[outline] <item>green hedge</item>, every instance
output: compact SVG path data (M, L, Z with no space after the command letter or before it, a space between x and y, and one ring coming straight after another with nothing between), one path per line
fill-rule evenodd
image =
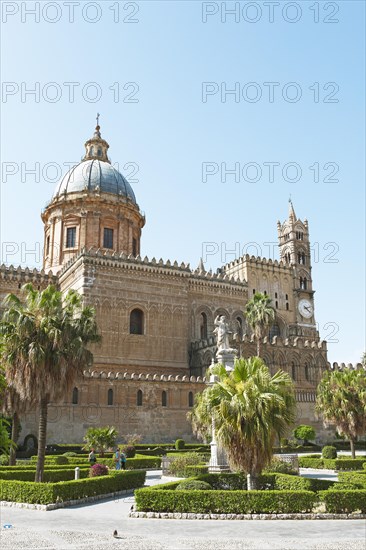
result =
M363 465L366 461L366 457L353 459L348 457L344 458L331 459L315 458L303 457L299 457L299 466L302 468L327 469L342 470L358 470L362 469Z
M67 464L62 465L52 464L45 463L44 470L48 470L75 469L75 467L79 467L81 469L87 469L90 467L89 463L74 464L73 465ZM0 472L5 471L30 470L36 471L36 463L29 464L28 462L24 464L20 464L15 466L0 466Z
M112 493L123 490L133 489L144 485L146 473L145 471L134 471L132 472L112 472L107 476L55 483L40 483L4 480L0 481L0 500L8 501L47 504L56 502L81 499L85 497Z
M365 488L366 490L366 471L342 472L341 470L338 475L338 481L342 483L349 483L357 485L361 488Z
M184 477L189 477L196 476L209 473L208 472L208 465L202 465L198 464L200 465L190 465L185 467L184 470Z
M48 482L55 483L61 481L67 481L75 479L75 469L64 469L45 469L43 478L44 482ZM6 470L0 471L0 479L5 480L34 481L36 469L20 469ZM80 478L84 478L88 477L89 473L89 467L80 469Z
M310 512L318 499L314 492L306 491L211 491L196 491L154 490L146 488L135 491L137 510L142 511L193 513L232 513L236 514L253 513L293 513Z
M128 458L126 462L126 469L129 470L148 469L146 470L153 469L161 469L161 458L157 456L155 457L150 456L148 457ZM115 463L113 459L105 459L97 458L98 463L106 464L110 469L115 468Z
M335 490L323 491L319 494L322 501L324 501L326 506L326 511L330 513L350 513L360 511L366 514L366 489L361 490L349 490L339 491Z

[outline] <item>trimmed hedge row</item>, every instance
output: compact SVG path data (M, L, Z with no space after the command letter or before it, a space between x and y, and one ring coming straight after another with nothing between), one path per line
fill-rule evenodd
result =
M308 491L221 491L206 491L168 490L143 488L135 491L135 498L138 511L172 512L185 513L233 513L237 514L258 513L292 513L311 512L317 500L315 493Z
M349 513L361 511L361 513L366 513L366 489L362 489L360 490L343 490L339 491L337 490L321 491L319 495L322 501L325 502L327 512L332 513Z
M81 469L86 469L90 468L89 463L74 464L73 465L67 464L58 465L56 464L45 464L44 470L50 470L75 469L75 467L79 467ZM14 466L0 466L0 473L3 471L11 471L26 470L30 470L35 471L36 467L36 463L31 464L25 463L26 464L21 464Z
M344 483L349 483L357 485L360 488L365 488L366 490L366 471L362 471L358 472L356 471L354 472L339 472L338 477L339 482Z
M320 458L299 457L299 466L302 468L327 469L340 470L357 470L361 469L366 461L366 457L353 459L349 458L326 459Z
M161 466L161 458L157 456L143 456L141 457L137 456L134 458L128 458L126 464L126 470L145 469L159 469ZM52 465L57 466L55 467L65 466L70 468L70 466L74 468L77 467L89 466L89 462L87 457L84 458L80 457L61 457L67 460L66 464L57 465L57 457L46 457L45 464L45 468ZM97 455L97 461L98 463L107 465L111 469L115 467L115 463L113 458L102 458ZM36 464L37 457L32 457L32 462Z
M74 480L75 478L75 469L64 469L45 469L44 472L43 481L46 482L57 483L55 482ZM23 470L21 469L9 471L9 470L0 472L0 480L9 480L30 481L34 481L36 469L27 469ZM90 468L89 467L80 469L80 478L82 479L88 477Z
M258 489L263 490L307 491L316 492L322 490L326 490L334 485L336 481L314 479L279 473L267 473L258 477ZM195 479L207 482L216 490L247 490L247 484L246 476L238 474L231 474L210 474L197 476Z
M4 480L0 481L0 500L18 502L24 502L38 504L48 504L61 501L76 500L91 496L107 494L125 490L135 489L144 485L146 475L145 471L132 471L130 472L112 472L107 476L54 483L40 483Z

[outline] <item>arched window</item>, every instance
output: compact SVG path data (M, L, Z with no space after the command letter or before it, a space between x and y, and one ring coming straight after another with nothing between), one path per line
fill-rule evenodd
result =
M90 151L90 156L94 155L94 147L92 146L91 145L90 149L89 153Z
M289 304L287 301L286 305L286 309L288 312L289 308Z
M194 399L193 392L190 391L188 395L188 403L189 407L193 407L194 403Z
M294 362L292 362L291 365L291 374L294 381L296 381L297 378L296 373L296 367Z
M77 388L76 387L73 389L72 396L72 404L78 404L78 396L79 392Z
M278 309L278 301L276 301L275 304L276 309Z
M130 316L130 334L136 334L140 335L144 334L144 316L143 312L139 309L135 309L131 311Z
M102 156L102 149L100 148L99 147L97 153L99 157Z
M165 407L167 406L167 395L166 391L162 391L162 406Z
M302 265L305 265L306 261L305 260L305 253L303 252L299 252L298 255L298 263Z
M271 342L274 336L280 336L280 328L278 324L276 323L272 325L269 330L269 338Z
M307 363L305 363L305 380L308 381L310 380L309 371L309 367Z
M207 339L208 334L207 331L207 317L206 313L202 312L200 318L200 338L203 339Z
M143 402L143 397L142 390L138 390L137 395L137 406L142 406Z
M108 389L107 399L108 405L109 406L113 405L113 389Z

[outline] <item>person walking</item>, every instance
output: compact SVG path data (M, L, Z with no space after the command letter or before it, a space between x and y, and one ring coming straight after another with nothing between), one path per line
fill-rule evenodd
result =
M125 454L123 451L121 454L121 466L124 471L126 468L126 463L127 459Z

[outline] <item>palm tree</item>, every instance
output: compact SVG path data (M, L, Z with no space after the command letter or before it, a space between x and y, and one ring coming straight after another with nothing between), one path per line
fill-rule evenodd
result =
M288 428L294 421L296 408L293 383L289 375L279 369L272 377L270 371L261 359L257 357L236 360L233 372L227 372L223 365L215 365L211 371L219 379L197 396L194 408L190 415L194 432L201 437L207 435L214 420L217 440L226 451L231 468L251 474L254 488L256 484L256 478L271 460L276 437L283 437Z
M257 292L253 297L246 305L244 314L249 325L252 329L256 337L257 343L257 356L260 357L262 339L267 329L273 322L275 318L275 312L271 305L271 299L267 295Z
M323 415L323 420L326 425L331 424L335 425L338 432L349 438L352 455L355 459L355 442L358 436L366 434L366 374L365 370L353 370L347 369L340 371L327 371L318 385L316 407L317 411Z
M8 384L4 391L2 405L2 412L6 415L11 416L11 439L14 444L10 447L9 458L9 465L12 466L16 464L16 453L18 436L18 432L20 425L19 415L27 410L27 403L21 399L18 393L12 384Z
M48 404L62 400L75 384L78 378L82 375L83 369L92 363L93 356L87 345L100 339L97 330L94 309L89 306L83 307L81 295L71 289L65 296L52 285L41 291L36 291L30 283L23 286L24 302L11 293L5 299L6 310L0 325L0 344L1 362L5 369L5 374L8 384L14 387L21 400L29 406L36 406L39 412L38 441L38 457L35 481L43 481Z

